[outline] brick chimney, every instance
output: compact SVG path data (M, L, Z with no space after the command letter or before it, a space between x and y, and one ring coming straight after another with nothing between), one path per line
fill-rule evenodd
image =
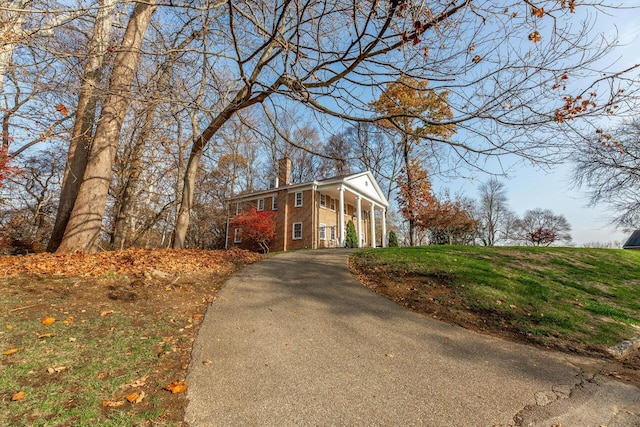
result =
M290 185L291 169L291 159L285 157L278 161L278 187Z

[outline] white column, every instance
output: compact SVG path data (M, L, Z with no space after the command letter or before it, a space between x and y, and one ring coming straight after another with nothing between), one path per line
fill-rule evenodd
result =
M345 188L341 187L338 189L339 193L339 246L344 248L345 242L345 229L344 206L344 189Z
M361 196L356 196L357 202L357 232L358 246L359 248L363 246L362 243L363 238L362 221Z
M387 240L386 233L387 235L386 228L386 209L382 208L382 245L383 247L387 247Z
M373 249L374 248L376 247L376 243L375 222L375 205L371 202L370 219L371 230L370 237L370 245Z

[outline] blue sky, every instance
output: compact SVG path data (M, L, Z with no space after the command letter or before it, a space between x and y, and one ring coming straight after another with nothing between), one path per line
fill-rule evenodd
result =
M624 242L628 236L628 233L617 230L609 224L610 213L606 206L588 207L587 191L574 188L571 184L572 164L564 164L547 171L533 166L518 166L511 169L508 178L500 178L505 184L511 209L520 215L526 210L536 208L549 208L557 214L563 214L572 226L573 243L578 246L591 242ZM619 70L640 62L640 0L626 0L619 3L624 6L633 7L637 9L608 10L610 16L599 19L594 30L611 35L617 33L621 45L609 59L614 64L612 68ZM488 176L478 176L476 181L462 179L446 182L434 182L434 189L448 188L452 193L461 192L472 198L477 197L477 189L480 182L487 180ZM601 64L601 68L606 69L608 64Z

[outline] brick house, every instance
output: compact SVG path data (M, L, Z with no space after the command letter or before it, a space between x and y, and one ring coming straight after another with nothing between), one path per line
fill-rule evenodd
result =
M272 188L239 195L227 200L228 217L227 224L232 217L246 209L254 207L258 210L268 210L275 211L276 235L270 246L271 251L282 251L308 248L313 249L320 248L343 247L346 235L346 225L349 220L353 220L358 237L359 247L386 246L386 211L389 204L370 171L364 172L324 180L301 183L290 183L291 159L280 159L278 166L278 176ZM227 226L226 239L226 248L239 247L249 249L256 249L254 242L242 240L242 229Z

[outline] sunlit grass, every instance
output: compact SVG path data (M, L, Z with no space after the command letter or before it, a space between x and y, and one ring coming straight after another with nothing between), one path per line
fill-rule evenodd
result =
M503 320L522 333L542 343L548 342L552 339L587 344L611 346L638 333L634 326L640 326L640 252L600 249L509 247L462 247L431 246L408 248L391 248L363 251L354 255L355 262L399 280L404 276L440 277L439 282L456 289L456 294L462 298L463 305L484 315Z

